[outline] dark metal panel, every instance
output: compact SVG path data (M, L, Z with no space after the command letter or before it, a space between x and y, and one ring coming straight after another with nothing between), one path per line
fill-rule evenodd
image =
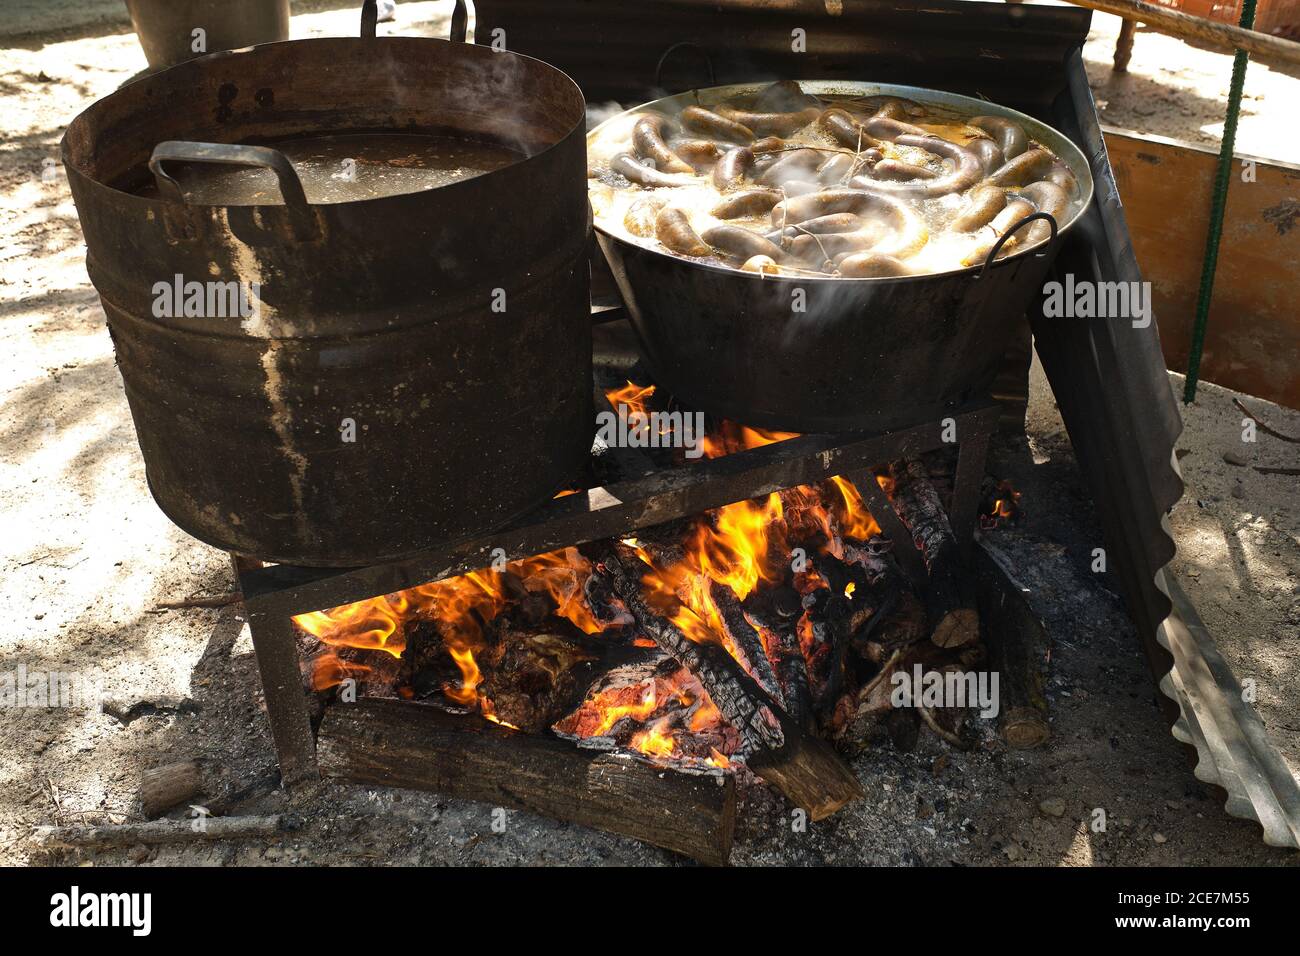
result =
M241 573L243 595L285 615L329 608L409 588L486 566L499 547L507 561L622 534L746 499L843 474L854 474L886 462L945 447L939 421L872 435L809 435L673 469L559 498L497 532L473 538L446 541L403 561L363 568L325 570L280 565ZM982 455L997 418L997 406L986 400L952 412L960 442L973 442L972 454ZM965 491L959 496L964 507L968 499Z
M1011 4L932 0L921 6L889 0L846 0L841 5L814 0L641 0L635 3L614 3L607 0L480 0L476 5L476 36L481 40L501 28L509 49L546 60L575 78L592 104L611 99L633 104L690 88L768 78L845 79L906 84L978 95L1009 106L1046 105L1065 83L1063 67L1068 51L1086 37L1091 12L1071 7L1023 7ZM805 31L806 53L793 50L794 30ZM660 82L656 80L657 65L667 53ZM709 81L708 62L717 80Z

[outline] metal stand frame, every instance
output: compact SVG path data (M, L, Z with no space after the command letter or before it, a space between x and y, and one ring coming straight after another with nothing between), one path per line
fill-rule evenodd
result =
M344 605L436 581L488 565L496 548L510 561L629 532L742 500L843 474L853 477L882 528L894 539L900 562L914 574L920 557L869 470L875 466L944 447L945 419L871 435L809 435L556 499L506 527L473 539L442 542L401 561L353 569L328 569L268 564L231 555L243 596L283 782L290 789L320 780L315 741L303 685L293 615ZM980 489L990 439L997 426L1000 405L988 398L952 412L958 453L950 517L954 534L968 557L976 524Z

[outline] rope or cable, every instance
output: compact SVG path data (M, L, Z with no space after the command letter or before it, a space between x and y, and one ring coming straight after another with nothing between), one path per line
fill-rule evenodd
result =
M1210 219L1185 383L1184 402L1191 403L1195 398L1211 303L1226 204L1228 186L1233 164L1235 139L1249 54L1239 48L1235 53L1224 131L1213 190ZM1242 29L1253 29L1257 0L1244 0L1239 24Z

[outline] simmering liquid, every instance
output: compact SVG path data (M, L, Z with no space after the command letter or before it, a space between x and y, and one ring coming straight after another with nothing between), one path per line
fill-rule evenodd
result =
M445 186L511 165L523 159L525 154L498 144L423 134L366 133L329 135L289 139L269 144L287 156L302 182L307 199L314 204L340 203L412 193ZM198 205L279 205L283 203L274 172L263 168L219 165L214 163L169 163L166 170L180 183L188 201ZM149 196L157 196L156 184L151 181L140 193Z

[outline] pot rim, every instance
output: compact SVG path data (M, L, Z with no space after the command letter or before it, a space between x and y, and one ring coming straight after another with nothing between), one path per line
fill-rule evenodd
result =
M866 96L889 95L910 99L923 105L939 106L968 115L994 115L1014 120L1024 128L1030 139L1045 145L1070 168L1080 186L1080 200L1074 213L1065 223L1058 223L1056 242L1083 217L1091 207L1096 190L1090 164L1081 149L1063 133L1029 115L990 101L934 89L866 81L797 80L804 92ZM986 267L996 269L1012 264L1028 254L1038 257L1048 254L1053 241L1009 254L1005 258L944 271L907 276L862 278L808 274L792 275L772 275L744 272L738 269L695 260L641 244L603 228L597 219L593 226L601 237L676 261L692 267L760 282L860 284L867 283L905 283L968 275L976 278ZM738 95L758 92L773 82L767 80L706 87L658 98L627 109L607 118L587 132L587 143L604 128L627 115L651 109L716 104Z
M155 206L166 201L158 197L150 197L117 187L90 173L72 159L69 141L75 129L96 111L108 108L105 104L117 97L138 93L137 84L181 81L180 71L212 69L235 59L256 56L264 50L292 45L305 51L310 46L353 44L433 43L469 48L477 51L469 56L509 56L532 62L556 74L574 92L581 107L573 123L560 136L540 150L504 167L441 186L418 189L407 192L329 203L308 203L312 208L329 209L355 208L400 199L433 194L444 194L488 176L514 169L545 156L568 142L575 132L585 125L586 98L580 87L568 74L544 60L508 50L494 51L478 44L428 36L387 36L375 38L343 36L280 40L202 55L159 70L149 71L90 104L69 122L60 141L60 155L66 174L75 175L94 188L108 191L143 205ZM237 205L187 202L186 206L199 209L260 208L285 208L283 203ZM221 142L240 142L227 139ZM409 132L404 128L395 132Z

